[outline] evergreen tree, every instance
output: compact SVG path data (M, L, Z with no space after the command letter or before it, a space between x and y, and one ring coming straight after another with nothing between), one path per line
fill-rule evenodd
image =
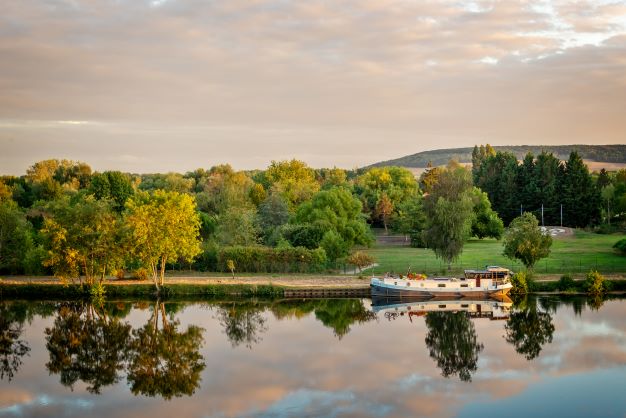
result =
M543 152L537 158L535 165L535 177L538 189L538 207L533 211L541 223L541 207L543 204L544 216L544 225L558 224L560 217L559 194L559 180L561 161L551 153Z
M535 175L535 164L534 155L529 152L525 157L522 163L518 168L517 182L519 194L519 203L523 211L533 211L542 205L539 202L539 192Z
M571 153L565 167L565 173L563 177L563 210L564 224L575 227L584 227L595 221L599 218L599 210L601 203L600 195L594 183L587 167L578 153L575 151Z
M517 160L514 154L506 152L499 152L494 155L489 155L481 166L478 178L477 187L486 192L494 209L503 220L506 223L510 222L519 212L517 186L517 179L518 171Z

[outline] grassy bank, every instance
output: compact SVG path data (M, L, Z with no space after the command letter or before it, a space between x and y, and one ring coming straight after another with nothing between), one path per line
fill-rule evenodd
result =
M554 239L549 257L540 261L535 267L535 274L550 274L585 273L591 270L597 270L604 274L619 273L626 273L626 257L617 254L611 246L625 235L602 235L580 231L576 231L573 237ZM405 273L410 266L413 272L423 272L429 275L448 274L445 263L436 258L433 251L425 249L391 246L385 247L381 246L365 250L373 257L379 265L374 271L378 273L387 272ZM453 263L453 274L462 274L464 269L475 269L482 268L486 265L499 265L509 268L514 271L520 271L526 269L522 264L511 260L502 255L502 242L491 239L471 240L466 243L462 254L457 263Z
M281 286L276 286L271 284L263 285L229 284L171 284L162 287L159 297L167 299L192 296L205 297L224 297L228 296L251 297L283 297L285 288ZM90 298L90 287L77 285L24 283L22 284L0 284L0 298L47 299L67 299ZM104 285L107 298L156 298L155 287L151 284L128 284L126 285Z

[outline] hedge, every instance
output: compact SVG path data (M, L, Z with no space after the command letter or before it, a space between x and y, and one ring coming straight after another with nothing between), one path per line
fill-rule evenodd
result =
M323 271L326 267L327 260L325 251L320 248L312 250L302 247L297 247L275 248L259 246L234 246L221 248L218 253L218 270L224 272L229 272L227 265L227 260L232 260L235 265L235 272L254 272L309 273Z

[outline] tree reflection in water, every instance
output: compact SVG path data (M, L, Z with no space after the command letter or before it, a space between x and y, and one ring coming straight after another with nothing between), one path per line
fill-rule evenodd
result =
M425 321L428 331L425 342L431 356L437 363L444 377L449 377L457 374L462 381L471 381L471 374L477 370L478 355L483 349L483 344L478 343L475 328L473 323L465 312L431 312L426 315Z
M199 384L201 371L206 367L198 350L203 342L202 328L191 325L184 332L178 330L179 322L175 320L167 320L163 303L156 301L149 322L141 328L133 330L129 324L110 314L104 308L82 303L64 304L59 308L53 326L45 330L48 351L50 360L46 365L50 373L59 374L61 383L71 388L79 380L88 384L87 391L98 394L103 387L119 382L124 370L133 394L152 396L161 396L166 399L193 394ZM110 305L123 315L126 309L119 309L119 305Z
M538 311L536 302L528 304L521 304L519 309L512 312L506 322L505 327L505 337L506 341L514 346L517 353L524 355L527 360L531 360L537 357L546 343L551 343L555 328L552 322L552 316L547 312Z
M0 381L6 377L8 381L11 381L19 369L23 362L22 358L30 352L30 348L26 342L20 339L23 329L23 325L26 318L26 314L25 309L20 309L21 305L16 303L8 304L0 304Z
M205 367L203 356L199 353L199 349L203 342L202 328L192 325L188 326L185 332L177 330L180 324L178 320L168 321L163 303L157 302L154 307L152 316L146 325L139 329L133 330L127 378L133 394L140 394L153 397L158 395L166 399L193 394L199 385L200 379L200 374ZM159 327L159 315L161 319L161 327Z
M124 362L128 357L131 326L121 322L117 317L109 318L103 310L90 304L77 303L75 304L65 304L60 307L53 326L45 329L46 341L50 359L46 366L50 373L59 374L61 383L72 388L75 383L80 380L88 384L87 388L89 392L99 394L102 387L119 382L119 374L124 368Z
M262 314L264 308L256 305L244 303L242 304L233 303L231 304L222 304L217 316L220 323L224 329L224 332L234 348L242 344L251 349L253 345L261 342L261 334L267 330L266 321Z

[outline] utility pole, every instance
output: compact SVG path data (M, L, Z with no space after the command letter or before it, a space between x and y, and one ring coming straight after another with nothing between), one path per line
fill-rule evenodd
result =
M520 204L520 216L524 215L523 214L523 204Z
M561 203L560 208L560 218L561 220L560 225L562 228L563 224L563 206Z
M544 206L542 202L541 211L541 216L542 222L542 226L546 226L544 224Z

